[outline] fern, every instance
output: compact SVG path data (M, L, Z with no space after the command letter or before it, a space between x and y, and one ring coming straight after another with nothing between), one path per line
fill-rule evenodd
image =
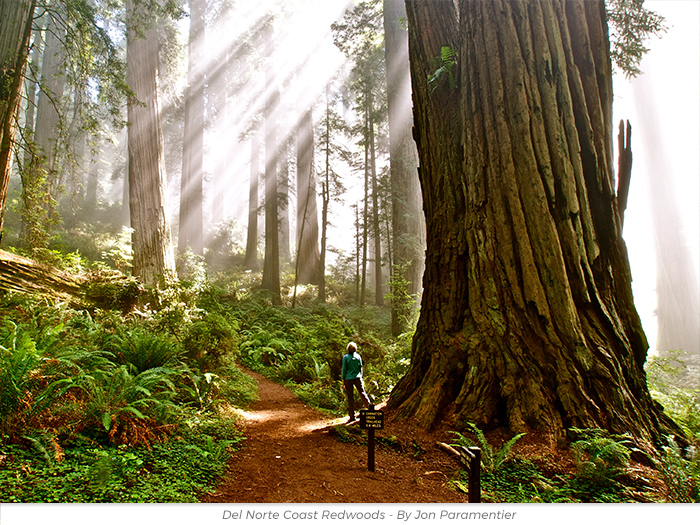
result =
M574 453L579 477L601 484L607 484L613 481L614 477L624 473L629 464L631 452L628 446L632 444L628 435L611 435L603 429L587 429L571 428L570 431L576 436L571 448Z
M683 451L676 442L673 436L667 436L667 446L662 447L662 455L657 464L657 469L661 474L669 491L668 498L669 502L686 503L700 503L700 454L696 445L689 446L687 450ZM696 443L700 443L700 433L696 438Z
M495 449L487 440L482 430L473 423L467 421L467 425L476 436L481 450L481 459L483 468L487 472L495 472L501 468L508 458L512 448L519 439L527 434L521 433L514 436L502 445L499 449ZM477 446L474 442L464 436L460 433L455 431L449 431L457 437L457 443L452 444L455 446Z
M428 82L431 87L431 93L435 91L445 77L448 79L449 84L452 89L456 88L456 80L453 71L453 69L457 62L457 52L448 46L443 46L441 49L441 55L436 61L439 66L437 70L428 77Z

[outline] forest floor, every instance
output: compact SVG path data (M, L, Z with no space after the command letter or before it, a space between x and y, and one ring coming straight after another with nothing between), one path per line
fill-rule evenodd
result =
M204 496L202 501L209 503L456 503L468 501L467 495L453 488L448 481L456 476L460 463L435 446L436 441L449 438L420 432L409 424L386 421L384 430L375 430L376 440L396 435L403 451L378 443L375 448L375 472L368 471L367 445L339 441L336 425L342 425L348 418L334 419L304 404L290 390L255 373L247 371L258 382L259 400L242 413L245 425L243 448L233 454L223 481L216 490Z

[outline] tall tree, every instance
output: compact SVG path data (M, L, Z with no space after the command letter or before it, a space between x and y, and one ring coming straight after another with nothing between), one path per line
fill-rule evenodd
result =
M128 173L131 226L134 230L133 239L133 274L150 286L158 285L161 279L173 277L175 266L170 227L165 202L165 174L163 156L163 139L158 85L159 55L158 37L156 25L151 23L143 30L148 17L143 5L131 0L127 0L127 80L135 95L128 107Z
M367 272L367 254L370 235L374 242L373 256L374 265L375 303L380 306L383 302L382 252L378 200L376 129L386 116L385 97L384 51L382 44L382 28L381 3L377 0L366 0L356 4L352 11L347 12L342 22L332 24L335 45L352 61L350 88L355 97L356 111L360 120L353 130L363 151L364 160L362 169L364 176L363 256L361 281L360 304L364 304Z
M188 61L187 84L185 92L185 113L182 170L180 194L178 250L181 255L189 248L195 253L203 255L203 184L204 124L205 70L204 66L205 54L204 49L206 0L190 0L190 20L188 50Z
M674 175L671 162L665 154L666 149L662 146L664 138L656 135L662 129L652 96L653 88L643 76L634 82L636 104L643 121L640 127L641 143L646 152L649 168L650 209L656 258L657 331L656 350L661 356L667 357L671 352L681 349L696 355L700 352L700 295L697 268L694 264L683 231L683 223L674 186Z
M289 191L290 185L290 166L291 136L279 144L277 150L277 155L279 168L278 173L278 205L279 251L280 260L285 263L289 262L291 258L290 239L290 226L289 211L290 195ZM280 127L285 130L285 125Z
M259 136L257 130L251 131L251 149L250 172L249 191L247 237L245 263L247 269L254 270L258 270L258 220L259 190L260 171L259 168L260 144Z
M0 128L0 243L2 237L6 199L9 187L9 183L17 124L17 115L19 108L31 36L35 0L0 0L0 64Z
M65 70L66 52L62 42L65 37L63 14L59 11L53 11L48 14L44 40L44 48L41 75L41 88L38 99L35 131L34 136L39 155L43 157L39 165L39 169L44 172L50 183L52 192L56 191L59 175L58 157L63 125L61 126L63 98L66 81ZM37 173L33 176L42 176Z
M323 156L323 167L319 172L321 183L321 239L319 269L319 300L324 303L326 299L325 274L325 264L328 247L328 227L330 223L330 209L331 201L338 198L345 191L340 178L334 167L338 161L344 161L349 163L350 157L349 151L335 140L336 133L346 133L345 123L333 108L337 96L332 96L330 85L327 85L325 91L325 106L324 118L320 124L319 143L319 148ZM359 303L359 287L356 299Z
M421 291L424 265L425 229L417 168L418 158L415 143L411 134L412 124L410 72L408 56L408 33L402 22L405 18L405 0L383 0L385 44L386 80L387 86L390 157L394 275L392 282L392 333L397 336L408 328L408 321L418 304L415 299Z
M320 258L318 239L319 234L316 191L316 176L314 168L314 136L312 110L308 108L302 112L298 121L296 138L297 142L296 152L297 174L297 231L296 235L297 245L297 281L301 284L319 284Z
M400 416L410 416L425 427L444 417L458 425L471 420L480 426L503 426L515 431L534 429L558 439L569 426L599 427L652 440L660 439L664 427L673 426L648 395L643 367L648 345L632 300L630 271L613 188L612 143L612 74L604 2L544 0L491 2L406 0L416 133L427 230L426 266L421 313L413 342L411 368L392 393L390 405ZM443 61L436 72L435 57Z
M277 114L279 106L280 96L273 64L273 17L266 21L268 34L266 49L267 67L266 71L267 95L264 112L265 144L265 248L261 289L269 292L274 304L281 304L280 276L279 229L278 181L277 170L278 162L277 139Z

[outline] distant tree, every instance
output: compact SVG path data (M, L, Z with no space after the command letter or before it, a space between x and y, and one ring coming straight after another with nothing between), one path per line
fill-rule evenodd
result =
M185 91L185 112L182 169L180 192L178 250L181 255L189 248L195 253L202 255L204 246L203 231L204 127L205 99L205 71L204 62L206 58L204 43L205 29L206 0L190 0L187 85Z
M287 264L291 261L289 208L290 202L290 164L291 142L292 138L290 133L290 137L279 144L277 150L278 163L279 167L278 174L278 212L279 218L278 222L279 234L279 254L281 262ZM286 130L286 126L282 125L281 128Z
M245 266L248 270L258 270L258 221L259 189L260 171L259 167L260 143L258 132L254 130L251 134L250 140L251 144L249 194L248 209L247 241L246 245Z
M364 177L363 261L360 304L364 304L366 283L368 250L370 231L374 242L374 259L375 303L379 305L383 304L382 250L377 189L377 156L376 131L382 120L386 118L384 60L384 51L381 38L383 34L381 4L378 0L368 0L357 3L353 9L347 12L341 23L332 24L335 45L352 61L350 89L355 97L355 110L358 116L358 122L353 131L363 149L361 167Z
M330 207L333 200L338 198L345 190L340 177L336 169L337 164L341 162L349 163L351 153L335 138L338 134L343 135L346 131L345 123L333 108L337 97L332 94L330 85L326 85L325 94L325 107L324 116L319 126L319 150L323 159L322 167L318 172L321 183L321 236L319 270L319 301L326 302L326 281L325 277L326 255L328 248L328 227L330 223Z
M165 178L163 154L163 141L158 84L159 58L158 34L155 23L145 24L149 16L142 5L132 0L127 0L127 80L136 95L128 107L129 193L131 225L134 230L133 239L133 274L150 286L157 286L163 278L174 277L175 266L172 242L164 192Z
M278 179L277 168L278 164L277 137L277 115L280 99L279 89L276 83L273 61L273 36L272 17L265 22L268 34L266 49L266 61L267 97L264 110L265 148L265 248L262 279L262 289L270 292L273 304L281 304L280 274L279 231Z
M630 273L613 184L612 147L612 74L605 8L603 1L444 2L406 0L416 136L428 238L421 313L412 346L411 368L393 391L389 407L424 426L447 420L458 426L468 423L517 431L532 429L560 440L568 427L598 427L658 442L664 433L678 430L648 395L643 366L648 346L632 298Z
M418 305L417 297L421 290L424 265L425 229L417 168L418 158L414 140L411 133L412 127L410 71L408 56L408 32L405 26L405 0L384 0L383 5L386 72L390 149L391 195L392 208L391 229L393 236L393 272L392 283L392 333L396 336L408 329L408 320Z
M301 284L319 284L320 277L319 228L318 224L316 178L314 162L314 135L312 110L309 108L302 111L298 120L296 138L297 191L297 232L296 236L297 244L297 281Z

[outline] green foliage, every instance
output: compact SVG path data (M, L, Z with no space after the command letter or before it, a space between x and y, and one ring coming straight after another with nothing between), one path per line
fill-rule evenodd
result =
M440 57L435 59L435 67L437 68L433 73L428 76L428 81L432 93L447 79L448 82L451 89L456 89L456 79L454 75L454 68L457 63L458 53L448 46L442 46Z
M614 478L624 473L629 465L631 451L629 447L632 443L627 435L610 435L606 430L594 428L588 429L570 428L570 433L574 435L571 448L575 455L575 459L579 477L599 485L614 483Z
M84 424L93 428L97 436L119 444L147 444L155 439L165 430L162 426L176 421L181 409L172 400L175 394L175 389L172 379L173 371L163 368L150 368L136 375L132 375L126 365L104 370L95 370L76 379L76 385L84 391L87 397L85 404Z
M137 328L132 330L119 329L116 334L109 337L106 342L107 349L114 354L117 363L128 367L130 372L137 375L149 369L156 368L172 367L176 365L179 359L179 349L174 339L167 335L161 335L142 328Z
M502 467L508 458L512 448L519 439L527 434L521 433L514 436L502 445L500 448L496 449L489 443L481 429L471 422L467 422L466 425L475 435L478 441L478 445L473 441L460 433L455 431L450 432L456 436L456 441L455 446L462 446L466 447L475 446L479 446L481 450L481 463L485 472L496 472Z
M13 424L15 419L19 417L19 413L27 409L27 404L31 402L27 397L27 393L32 380L32 375L41 363L41 358L36 350L35 342L31 338L28 332L19 330L18 326L10 321L5 322L10 325L9 331L5 325L0 332L0 432L6 433Z
M613 62L628 78L636 76L641 72L639 68L643 55L650 50L643 44L653 35L659 35L665 32L664 18L656 13L645 8L643 0L608 0L606 4L607 14L611 29L610 33L611 55Z
M697 386L698 382L697 366L695 371L685 363L691 358L685 351L679 350L669 353L668 357L651 357L647 362L645 367L649 389L652 397L663 405L664 409L684 431L688 438L700 432L700 390Z
M138 502L159 503L196 502L201 494L212 489L225 470L228 453L238 447L243 439L238 429L227 419L206 418L190 421L176 437L147 447L112 446L100 447L89 441L78 441L57 456L52 450L52 439L34 440L39 445L26 447L0 442L0 457L4 458L0 468L0 502L96 502L131 503Z
M125 278L119 274L115 276L105 272L97 272L92 274L92 278L86 287L86 298L99 308L119 310L126 312L130 311L137 303L144 291L143 287L136 278Z
M696 434L694 444L689 446L684 451L672 436L668 436L666 446L662 447L662 454L657 463L657 468L663 478L668 489L668 501L680 503L700 503L700 453L698 452L700 443L700 434Z

